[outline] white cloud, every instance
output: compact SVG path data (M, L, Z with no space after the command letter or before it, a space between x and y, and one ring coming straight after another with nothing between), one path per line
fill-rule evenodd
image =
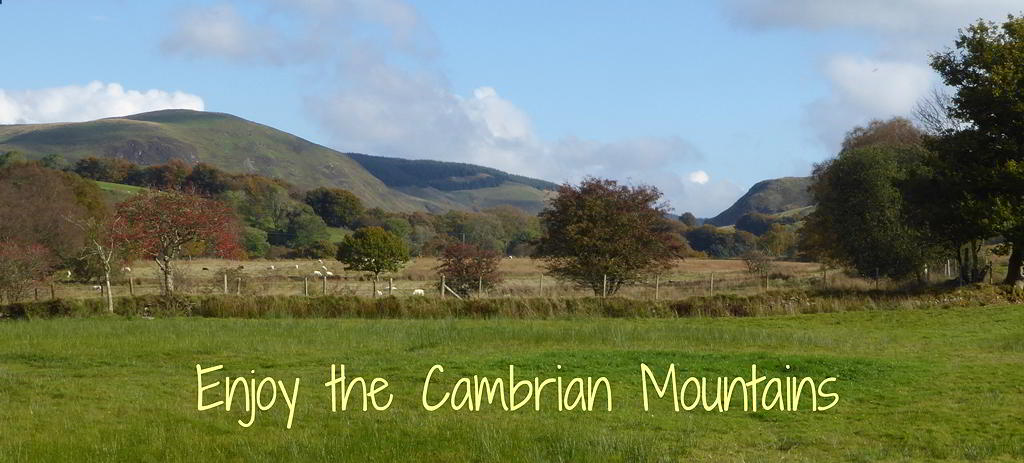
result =
M679 137L637 137L607 142L570 137L558 140L540 140L526 111L501 96L497 89L482 85L467 96L454 92L436 61L436 42L416 10L402 0L261 0L267 16L247 9L248 17L227 3L185 11L163 44L164 52L194 58L218 58L242 63L268 65L294 65L324 80L306 82L304 106L331 137L331 145L341 150L410 158L424 158L473 163L558 182L575 181L590 175L658 186L678 209L685 208L700 213L713 213L723 201L716 198L712 207L700 191L685 186L681 176L685 166L703 159L698 149ZM283 16L291 20L291 28L280 27L279 23L264 18ZM273 49L261 41L260 36L275 38Z
M709 175L705 171L701 170L691 172L688 176L688 180L693 183L703 185L708 183L710 179Z
M32 90L10 90L0 89L0 124L10 124L87 121L100 118L120 116L165 109L183 109L204 110L204 101L198 96L178 91L148 90L144 91L126 90L119 83L104 83L95 81L83 86L76 85Z
M1012 13L1020 13L1024 6L1019 0L863 0L859 1L835 0L728 0L726 10L738 24L756 29L793 29L818 34L841 30L873 39L877 42L877 50L870 53L840 53L825 57L822 72L831 88L831 94L808 105L805 114L807 124L828 148L836 149L844 134L855 126L864 124L875 118L886 118L899 115L907 116L918 99L940 82L928 65L929 54L951 48L959 29L979 19L999 20Z

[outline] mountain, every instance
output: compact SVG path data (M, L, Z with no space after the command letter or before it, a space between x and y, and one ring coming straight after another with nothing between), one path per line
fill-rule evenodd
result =
M474 210L501 205L515 205L531 212L540 211L555 186L548 182L509 174L495 169L467 164L433 161L411 161L402 159L342 153L279 130L228 114L186 110L164 110L122 117L75 123L0 125L0 151L19 151L29 158L39 158L55 152L72 161L90 156L120 158L142 165L161 164L176 158L191 164L204 162L234 173L253 173L280 178L304 189L323 186L344 188L359 196L367 206L406 212L417 211Z
M808 191L811 181L811 177L786 177L782 178L766 180L759 182L752 187L730 207L716 216L704 222L717 226L725 226L734 225L741 216L751 212L757 212L767 214L775 214L795 209L805 208L813 205L812 197Z

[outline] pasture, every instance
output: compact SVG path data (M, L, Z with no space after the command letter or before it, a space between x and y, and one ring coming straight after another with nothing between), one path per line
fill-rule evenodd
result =
M1024 308L1016 305L969 308L891 309L775 317L646 319L486 320L243 319L100 317L0 322L0 461L717 461L911 461L934 460L1019 461L1024 458ZM748 376L753 363L770 376L837 377L838 405L828 411L674 411L670 400L654 398L649 412L642 409L639 364L643 361L662 375L673 362L683 376ZM420 395L426 373L436 363L446 371L434 377L430 399L435 400L461 376L503 376L511 363L522 377L606 376L613 386L614 410L559 411L548 401L541 409L423 410ZM292 429L286 429L288 411L282 404L256 415L251 428L238 425L249 417L242 409L197 411L196 364L225 366L217 375L302 381ZM332 364L346 364L349 375L387 378L394 402L387 411L331 411L326 387Z
M246 295L303 295L308 290L309 295L373 296L373 284L366 274L346 270L341 262L325 259L322 264L315 259L259 260L238 261L206 258L191 260L186 259L176 262L176 289L183 294L220 294L224 292L224 272L228 274L228 293ZM678 299L724 293L744 295L764 292L766 283L764 277L749 274L743 260L707 259L687 259L678 261L670 270L637 284L621 289L619 296L638 299ZM504 280L499 286L486 292L482 297L578 297L593 296L593 292L547 276L540 261L526 257L501 260L500 270ZM414 259L396 274L382 276L377 286L386 296L388 279L393 279L393 296L410 296L415 289L422 289L430 296L438 296L437 258L422 257ZM770 289L805 289L822 286L822 268L820 264L803 262L778 262L767 284ZM117 272L113 280L115 296L127 296L130 291L127 279L132 278L134 295L160 294L160 276L155 263L140 260L131 266L131 273ZM94 284L69 281L58 275L53 287L56 298L99 297ZM874 288L874 281L849 277L836 270L828 270L825 275L831 287L862 289ZM325 280L314 275L314 271L329 271L335 275ZM50 287L39 287L39 298L49 298ZM890 282L880 281L881 288L890 287Z

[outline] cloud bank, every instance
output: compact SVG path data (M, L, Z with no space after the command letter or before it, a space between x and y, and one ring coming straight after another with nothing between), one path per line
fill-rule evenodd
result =
M725 5L726 13L741 27L763 31L779 29L795 30L815 34L845 32L874 39L877 43L875 52L868 54L839 53L823 57L820 70L830 86L830 94L805 107L805 123L822 143L830 149L837 149L845 133L857 125L864 125L872 119L909 115L916 102L941 83L928 64L928 54L941 51L953 45L957 30L979 19L1001 20L1011 13L1019 13L1024 7L1019 0L863 0L859 1L835 0L728 0Z
M204 101L198 96L178 91L171 92L160 90L127 90L117 83L106 83L95 81L83 86L76 85L32 90L19 90L15 91L0 89L0 124L18 124L60 122L78 122L165 109L183 109L204 110Z
M198 59L217 59L253 66L291 67L308 77L303 106L329 136L331 145L341 150L408 158L424 158L473 163L558 182L576 181L588 175L612 178L622 181L657 185L677 210L709 215L727 207L742 191L728 183L689 182L685 174L705 158L698 148L676 136L646 136L606 141L569 137L557 140L540 139L527 112L502 96L499 90L483 84L467 96L454 92L437 60L439 45L415 8L401 0L303 0L299 1L261 0L244 12L225 2L182 10L160 49L169 55ZM728 190L729 194L704 195L713 189Z

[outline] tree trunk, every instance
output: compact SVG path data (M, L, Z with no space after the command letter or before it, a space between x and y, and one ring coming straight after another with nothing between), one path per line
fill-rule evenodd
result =
M174 284L172 270L171 259L167 258L157 258L156 261L162 273L163 281L163 287L164 295L171 295L174 291Z
M1020 245L1015 242L1012 249L1009 259L1008 270L1004 283L1009 285L1013 285L1024 279L1021 274L1022 269L1022 265L1024 265L1024 246Z
M105 280L106 292L107 306L108 310L112 315L114 312L114 307L112 295L111 290L109 265L108 264L105 273Z

